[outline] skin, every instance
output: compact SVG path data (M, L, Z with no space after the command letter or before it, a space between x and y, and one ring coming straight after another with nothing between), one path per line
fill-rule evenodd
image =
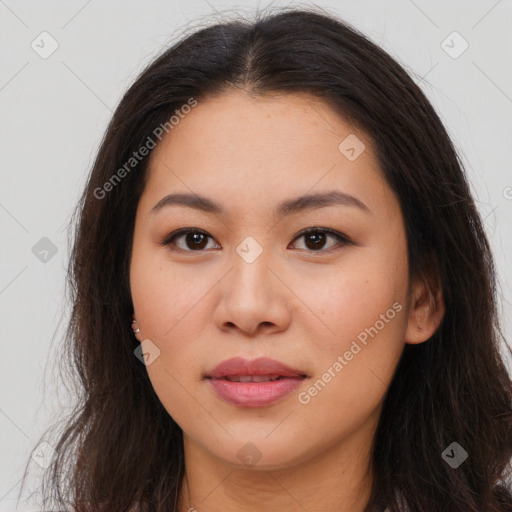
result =
M183 430L186 472L180 499L180 511L216 512L247 511L362 511L367 502L373 477L369 465L371 447L385 394L406 343L423 343L434 333L445 313L441 292L433 292L438 307L429 299L431 292L425 283L409 280L405 229L399 201L382 176L370 138L334 112L323 100L304 94L253 96L242 90L228 90L215 97L200 101L165 137L151 155L148 181L137 208L130 277L137 340L150 340L161 352L146 368L152 384L162 404ZM232 356L274 358L309 375L299 388L272 406L251 409L228 404L215 394L203 373ZM336 205L295 213L277 220L271 214L278 202L306 194L334 190L348 193L362 201L369 211L346 205ZM307 404L299 403L298 395L308 390L346 352L364 329L374 325L396 302L403 307L368 342ZM176 205L149 212L169 192L199 193L223 205L226 214L214 214ZM307 236L296 237L300 230L313 227L329 228L347 236L354 243L343 245L329 235L317 250ZM168 247L160 244L172 231L187 227L203 230L208 236L198 251L193 239L180 236ZM355 134L367 148L352 162L337 147L349 134ZM250 264L235 249L250 235L261 245L262 253ZM260 458L250 467L236 455L251 442Z

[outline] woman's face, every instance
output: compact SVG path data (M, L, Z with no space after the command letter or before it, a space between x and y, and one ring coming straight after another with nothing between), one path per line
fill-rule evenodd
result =
M409 305L406 237L399 202L382 176L369 138L336 115L324 102L307 94L252 97L243 91L230 91L199 103L168 132L151 157L148 182L137 209L130 277L134 311L147 359L147 373L163 406L184 431L185 447L237 466L256 464L261 468L285 468L347 445L368 446L376 427L383 399L401 354L407 330ZM260 375L260 381L280 374L277 368L227 365L215 379L210 377L215 366L233 357L248 359L271 358L296 371L273 382L230 382L226 373ZM333 193L329 202L296 199ZM161 200L171 194L186 194L187 201ZM192 234L169 235L186 227ZM310 235L301 232L317 227Z

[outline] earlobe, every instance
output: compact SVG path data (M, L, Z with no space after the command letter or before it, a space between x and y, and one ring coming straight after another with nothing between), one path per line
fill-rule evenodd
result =
M428 340L434 335L441 323L445 313L445 308L442 290L440 286L436 291L432 291L429 285L422 280L414 286L411 295L408 322L405 337L405 342L411 344L418 344Z
M132 317L131 329L132 328L134 335L138 341L141 341L140 336L140 329L134 315Z

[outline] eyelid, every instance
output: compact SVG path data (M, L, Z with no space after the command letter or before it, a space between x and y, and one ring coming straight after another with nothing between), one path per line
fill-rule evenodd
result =
M214 239L210 234L203 230L198 228L193 228L189 227L187 228L182 228L175 231L166 236L159 244L163 246L167 246L171 245L174 239L180 236L185 235L189 233L197 233L202 234L208 237ZM172 250L175 250L183 252L197 253L202 252L206 252L203 250L195 251L189 250L185 250L178 248Z
M293 237L292 242L303 236L313 233L323 233L336 239L338 243L327 249L312 250L298 249L313 254L325 254L340 249L340 246L354 245L354 242L346 235L336 230L317 226L313 226L304 229L299 232ZM214 239L209 233L199 228L186 227L176 230L165 237L158 245L169 246L173 244L174 239L189 233L197 233L202 234L209 238ZM196 250L188 250L177 247L174 247L170 250L188 253L197 253L206 252L206 249Z
M338 231L329 228L325 228L318 226L314 226L309 228L302 230L293 237L293 241L305 235L312 233L322 233L337 239L338 243L330 248L328 249L321 249L317 251L310 250L306 252L323 254L321 253L327 253L337 249L340 244L345 245L353 245L353 243L348 236Z
M348 236L343 233L333 229L316 226L315 226L302 230L293 237L292 243L296 240L311 233L322 233L333 238L338 242L326 249L313 250L303 249L295 249L312 257L319 257L326 256L341 250L342 248L356 244Z

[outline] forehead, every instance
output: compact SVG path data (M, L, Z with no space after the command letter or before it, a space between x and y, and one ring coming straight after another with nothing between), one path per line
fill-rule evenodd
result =
M325 102L319 98L309 94L300 94L268 93L263 96L252 94L244 90L230 90L198 101L197 105L186 114L174 119L179 122L173 126L155 151L155 159L161 153L172 148L175 152L177 145L193 146L200 152L195 156L200 157L206 151L210 154L230 155L234 160L237 153L241 160L251 156L269 157L292 158L302 154L311 153L315 156L324 151L326 155L339 151L338 144L349 134L357 135L371 146L371 142L368 137L339 115ZM267 153L269 147L273 148L272 156ZM293 154L287 152L291 147L295 150Z
M308 192L323 191L335 188L357 196L390 193L375 157L372 142L368 136L339 115L321 99L307 94L275 94L262 96L252 95L244 90L230 90L213 97L198 101L197 105L179 120L153 151L148 168L149 176L145 193L155 199L177 189L184 192L221 197L225 202L245 200L275 203L278 198L303 195Z

